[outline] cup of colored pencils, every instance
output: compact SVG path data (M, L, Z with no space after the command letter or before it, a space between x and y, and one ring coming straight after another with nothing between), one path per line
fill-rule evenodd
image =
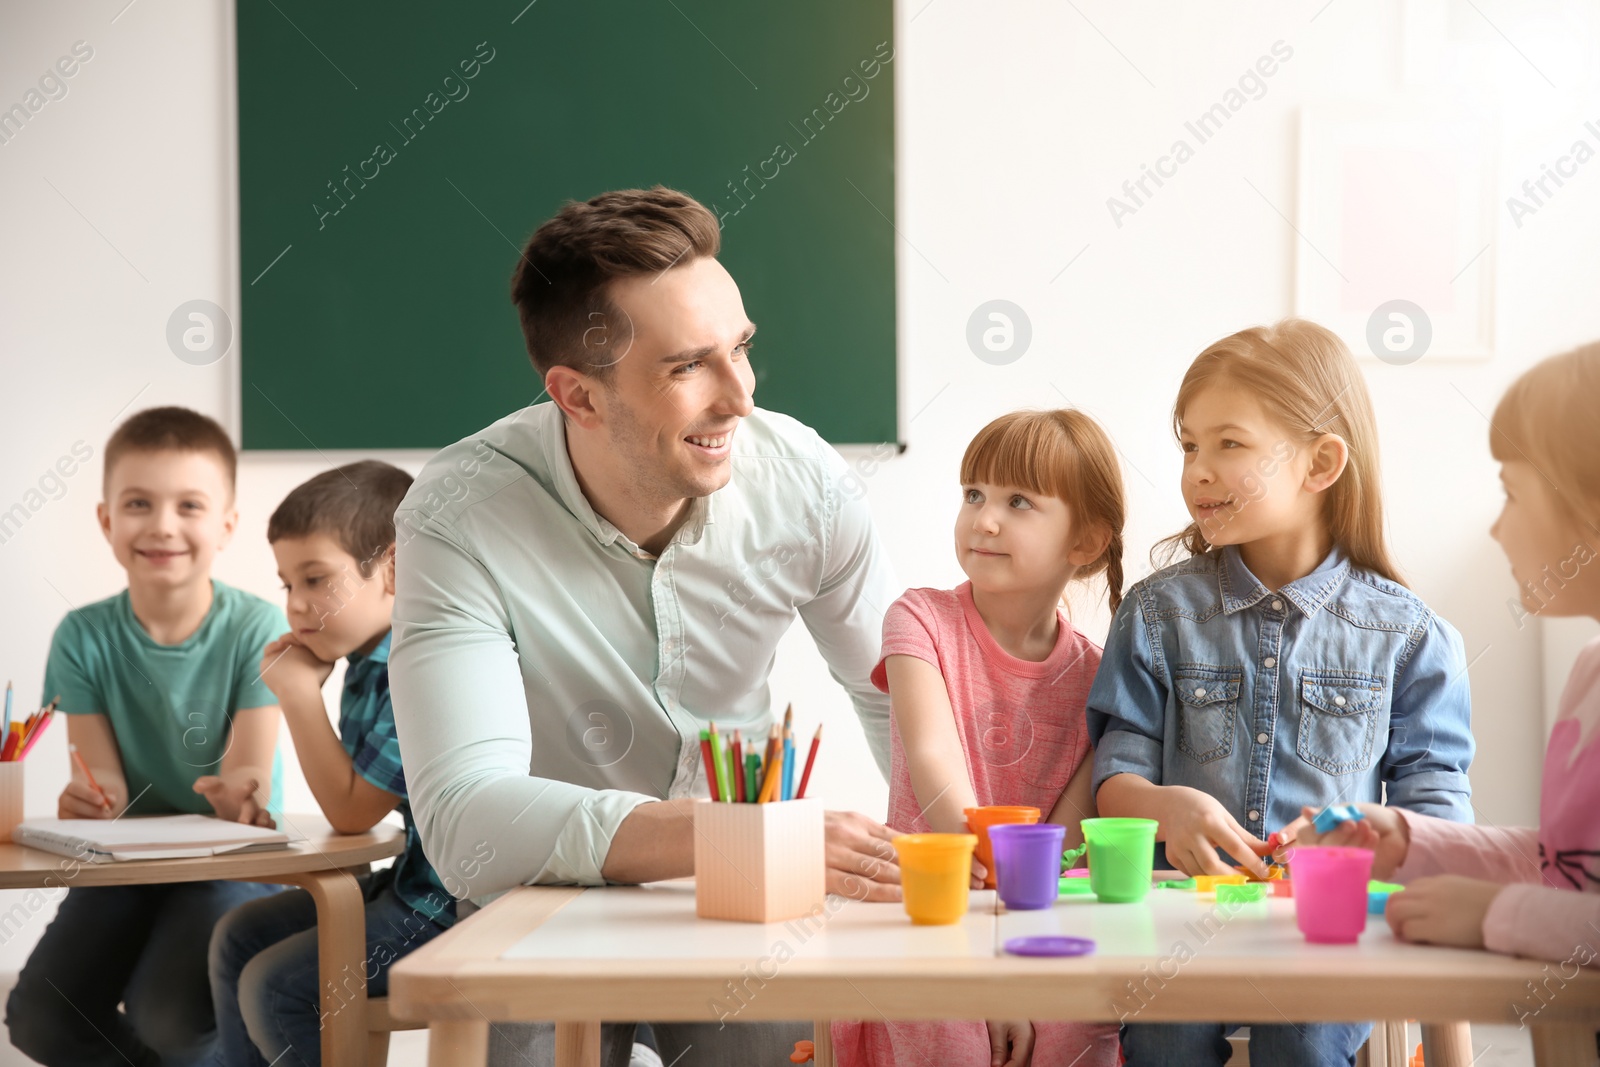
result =
M4 740L0 744L0 840L9 841L14 830L24 817L24 788L23 759L37 742L54 716L60 698L56 697L48 706L29 715L25 721L15 721L12 716L13 686L8 682L5 698L4 719L0 726Z
M701 754L711 799L716 802L765 803L804 799L822 737L822 725L817 726L802 768L798 761L798 751L794 742L791 705L786 711L782 725L775 724L770 727L764 748L758 752L752 742L748 747L739 729L734 730L730 738L720 733L714 721L700 733Z
M696 913L703 918L767 923L816 914L826 905L825 815L821 801L804 797L820 741L821 727L816 730L802 770L797 755L790 707L781 726L770 728L764 749L747 751L740 730L726 740L713 724L701 734L702 754L711 796L694 804Z

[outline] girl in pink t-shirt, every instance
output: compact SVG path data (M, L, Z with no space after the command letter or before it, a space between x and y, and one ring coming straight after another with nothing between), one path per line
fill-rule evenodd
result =
M900 832L968 832L963 808L984 805L1033 805L1067 828L1067 847L1081 843L1080 820L1094 815L1090 786L1092 761L1084 708L1102 650L1073 626L1060 607L1068 583L1105 573L1113 612L1120 598L1124 496L1115 450L1103 430L1090 417L1073 410L1011 413L987 425L969 445L961 465L962 502L954 532L957 560L970 581L953 590L911 589L885 615L882 657L871 679L892 697L889 827ZM1106 1024L950 1021L834 1023L831 1032L840 1067L877 1067L929 1063L962 1067L1040 1067L1114 1065L1117 1061L1117 1026Z
M1321 835L1296 819L1297 843L1351 845L1375 849L1374 877L1407 883L1407 890L1390 896L1386 915L1396 935L1407 940L1476 948L1558 962L1569 968L1600 963L1600 664L1600 640L1581 651L1563 693L1544 763L1539 828L1509 828L1451 823L1395 808L1361 804L1364 818ZM1491 451L1500 464L1506 502L1491 531L1508 558L1520 591L1519 623L1530 615L1600 617L1600 388L1600 342L1537 364L1509 387L1491 421ZM1542 1003L1531 997L1522 1011L1534 1015Z

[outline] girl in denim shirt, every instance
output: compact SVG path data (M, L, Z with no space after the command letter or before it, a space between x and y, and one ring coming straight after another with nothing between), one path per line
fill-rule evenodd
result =
M1114 620L1086 710L1096 754L1093 787L1101 815L1153 818L1159 822L1157 861L1191 874L1232 873L1228 857L1262 876L1267 830L1292 823L1306 806L1383 801L1446 820L1471 821L1467 768L1473 754L1466 669L1460 636L1402 584L1385 546L1375 421L1365 384L1347 348L1331 330L1293 318L1271 327L1247 329L1214 343L1197 357L1181 382L1173 424L1185 454L1181 490L1193 523L1169 543L1189 556L1134 585ZM1367 1024L1252 1025L1250 1059L1274 1065L1352 1063L1370 1028ZM1128 1065L1223 1063L1229 1024L1141 1024L1123 1019L1122 1042Z

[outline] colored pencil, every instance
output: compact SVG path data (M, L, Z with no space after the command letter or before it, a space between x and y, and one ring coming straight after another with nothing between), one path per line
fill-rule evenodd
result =
M727 775L728 771L722 737L719 733L715 723L711 722L709 726L710 737L719 794L719 799L729 802L733 800Z
M75 744L68 744L69 755L78 768L83 774L88 784L100 799L102 809L109 811L111 806L108 798L79 752Z
M775 799L778 787L781 781L783 760L781 746L776 751L774 758L767 766L761 792L757 802L764 803L770 802Z
M742 738L741 733L737 728L734 732L731 753L731 761L733 772L733 801L742 802L745 796L744 765L742 753Z
M804 767L795 799L803 799L817 754L822 734L822 725L819 724L813 738Z
M714 801L719 799L716 773L713 752L711 747L709 731L702 729L700 739L702 754L702 763L708 779L710 797Z
M792 732L786 728L783 741L783 754L784 764L782 784L782 799L786 801L793 799L793 776L795 757Z
M55 713L53 709L47 709L35 727L23 740L19 751L15 754L15 758L19 760L25 757L37 743L42 736L46 728L53 719Z

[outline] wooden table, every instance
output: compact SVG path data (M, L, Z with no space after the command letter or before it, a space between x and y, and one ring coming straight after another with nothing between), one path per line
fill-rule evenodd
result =
M335 832L320 816L289 815L281 820L283 829L306 838L286 849L192 859L144 860L95 864L11 843L0 843L0 889L61 888L230 880L292 885L307 889L316 908L323 1013L326 1021L321 1033L322 1062L331 1065L361 1067L366 1059L366 947L363 897L356 879L348 869L398 855L404 844L404 831L382 823L367 833L350 835Z
M485 1062L489 1022L556 1021L557 1067L593 1067L599 1063L599 1021L818 1020L816 1064L833 1067L825 1019L987 1018L1260 1022L1419 1019L1424 1023L1515 1022L1527 1011L1539 1064L1594 1064L1600 1015L1600 974L1478 952L1396 942L1382 918L1374 916L1357 946L1310 946L1296 929L1291 899L1219 907L1212 895L1162 888L1141 904L1112 905L1069 896L1047 911L998 913L993 891L975 892L965 921L945 927L913 927L898 904L865 904L834 897L824 918L765 925L697 920L691 882L668 882L639 887L518 888L397 963L390 973L389 1004L393 1016L430 1023L430 1062L437 1066ZM1097 953L1079 959L1033 959L1008 955L999 946L1009 937L1046 933L1094 938ZM1430 1067L1469 1062L1471 1052L1442 1041L1430 1050ZM730 981L751 992L730 998ZM1529 987L1551 986L1541 1002Z

